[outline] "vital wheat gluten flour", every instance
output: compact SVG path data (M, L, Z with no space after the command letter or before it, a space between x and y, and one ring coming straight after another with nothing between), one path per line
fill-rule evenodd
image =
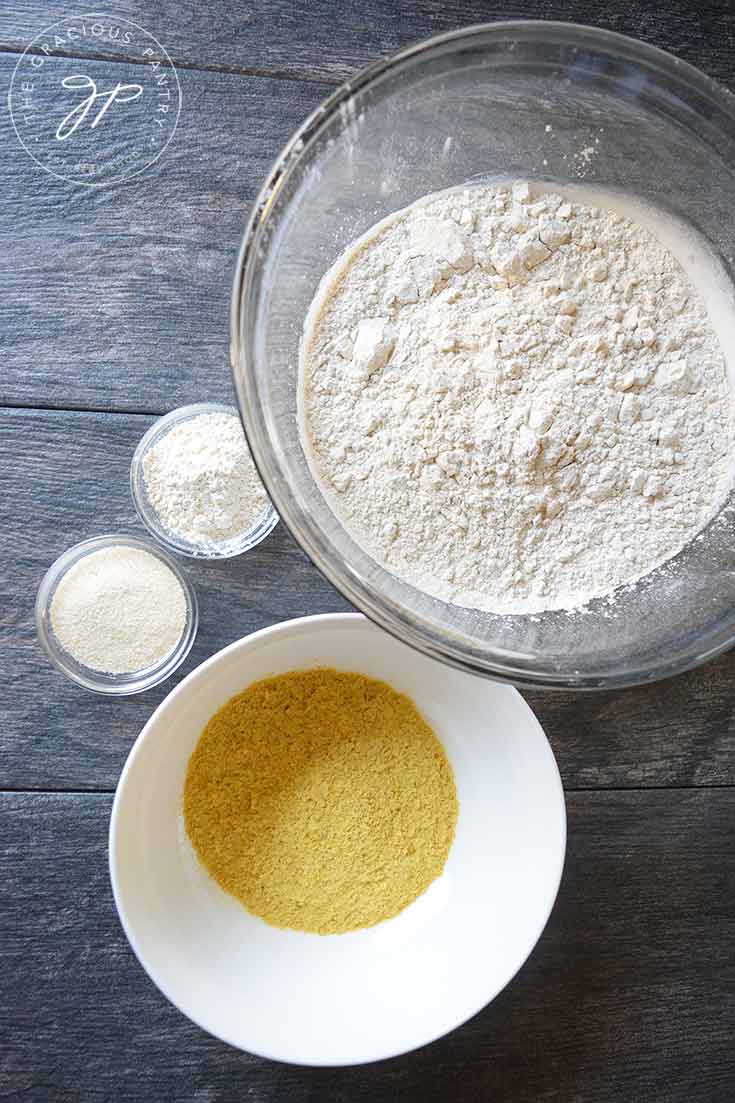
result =
M78 662L96 671L111 674L133 673L155 665L173 651L185 631L187 611L184 590L173 571L154 555L142 549L121 545L102 548L83 556L64 574L55 591L50 608L51 625L60 644Z
M600 207L520 182L439 192L381 222L346 252L323 281L308 317L301 348L301 429L310 463L329 504L350 534L382 565L422 590L453 603L503 613L574 607L639 577L675 554L716 513L730 484L734 416L722 348L703 300L667 243L617 201Z

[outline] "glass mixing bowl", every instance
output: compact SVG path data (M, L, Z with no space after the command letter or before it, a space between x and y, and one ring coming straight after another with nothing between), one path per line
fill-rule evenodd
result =
M733 495L708 527L676 557L635 584L574 612L555 611L533 616L502 616L451 605L426 595L381 567L346 534L313 480L300 443L297 419L298 349L304 318L322 276L347 246L381 218L428 193L467 182L503 177L575 182L618 189L679 217L705 236L731 276L735 251L735 98L702 73L659 50L613 33L554 22L508 22L479 26L427 40L365 70L337 91L309 117L285 148L258 196L243 242L234 281L231 320L231 360L240 409L255 461L279 515L318 568L355 606L388 631L427 654L467 670L527 686L582 689L624 686L658 679L698 664L730 646L735 638L735 556Z

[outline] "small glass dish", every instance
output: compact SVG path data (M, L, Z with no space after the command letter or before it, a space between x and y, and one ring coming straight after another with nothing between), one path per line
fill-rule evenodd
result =
M279 516L269 500L266 508L254 525L235 536L222 541L194 544L164 525L150 500L147 490L143 464L147 452L161 440L167 433L179 424L205 414L222 413L233 416L241 423L237 407L215 403L196 403L179 408L159 418L142 437L136 449L131 463L130 480L132 498L138 517L154 538L178 554L201 559L223 559L235 557L253 548L268 536L278 522Z
M164 681L182 664L192 647L198 628L198 605L193 587L176 563L151 541L122 534L109 534L85 540L71 547L56 560L46 573L39 587L35 609L37 634L40 643L52 665L71 680L91 691L103 694L123 696L142 692ZM183 632L176 646L156 664L131 673L110 674L95 670L79 662L63 648L52 628L50 614L52 601L58 585L69 569L88 555L101 550L121 546L142 550L155 557L172 571L182 587L186 604L186 620Z

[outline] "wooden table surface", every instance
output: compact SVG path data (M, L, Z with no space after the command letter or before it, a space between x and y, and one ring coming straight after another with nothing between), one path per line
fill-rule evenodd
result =
M104 700L74 687L47 666L34 639L33 602L42 573L60 552L79 539L112 530L137 531L126 482L133 446L157 414L187 402L232 399L227 361L229 281L248 206L271 160L299 121L354 68L417 38L480 20L522 16L573 19L640 36L734 85L735 8L720 3L535 1L506 5L478 0L365 0L359 5L318 0L274 0L261 4L118 0L108 10L143 25L163 42L177 66L184 98L178 130L161 160L135 180L96 190L66 183L38 169L15 138L6 111L2 118L0 254L4 271L0 329L0 664L3 689L0 906L0 1099L220 1103L345 1103L444 1100L454 1103L649 1101L732 1103L735 1095L735 754L732 653L693 673L654 687L588 696L526 694L552 741L566 789L569 820L568 859L557 907L534 956L497 1000L462 1028L424 1050L377 1065L340 1070L303 1069L261 1060L223 1045L187 1021L154 988L132 955L114 913L106 862L107 828L114 786L131 744L148 715L175 681L134 699ZM297 615L347 608L280 526L258 550L235 562L191 567L202 610L199 638L178 678L226 643L254 629ZM39 30L77 10L61 0L27 0L0 13L0 72L6 88L20 53ZM96 63L113 77L125 63L99 52Z

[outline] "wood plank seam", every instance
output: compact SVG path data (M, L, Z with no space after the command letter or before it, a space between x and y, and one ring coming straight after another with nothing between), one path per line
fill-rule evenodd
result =
M61 406L56 406L51 404L15 402L11 400L0 402L0 413L13 410L18 411L48 413L56 414L73 413L92 414L96 413L105 414L116 413L134 416L145 416L158 417L169 411L164 407L147 407L136 409L118 410L111 406L79 405L72 404Z
M344 78L284 67L264 68L209 63L202 64L171 57L172 63L175 69L185 71L220 73L225 75L284 80L306 83L332 84L336 87L344 82ZM144 59L119 54L114 55L99 51L67 50L58 47L54 53L55 57L68 59L91 60L110 64L144 66L149 63ZM26 50L21 42L0 43L0 54L20 57ZM43 56L41 49L28 48L27 54Z

